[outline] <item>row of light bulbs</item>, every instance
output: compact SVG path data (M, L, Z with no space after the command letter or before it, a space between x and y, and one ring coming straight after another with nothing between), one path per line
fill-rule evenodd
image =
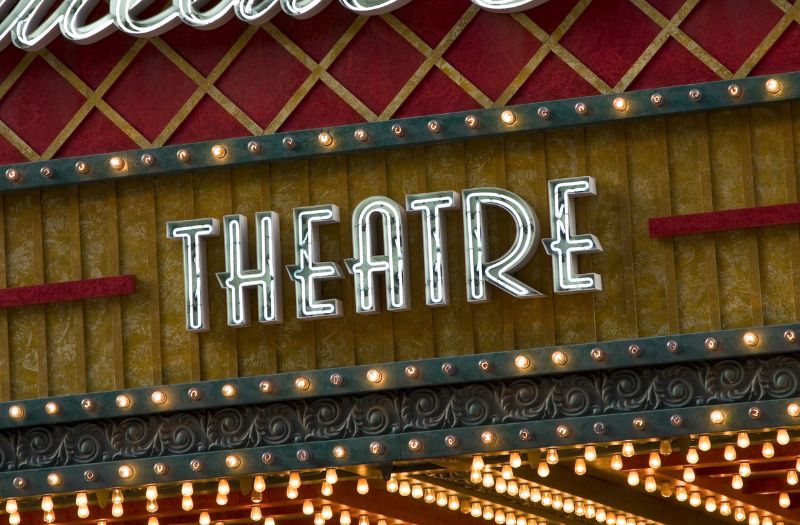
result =
M770 78L764 84L765 91L772 95L779 95L783 90L782 84L778 79ZM507 126L514 126L518 121L518 115L508 108L500 113L500 121ZM328 131L321 131L316 138L322 147L329 148L335 145L334 136ZM622 96L613 98L611 105L614 109L624 113L629 109L629 100ZM123 171L126 167L125 158L113 155L109 160L109 167L115 171ZM225 146L218 144L211 147L211 155L218 160L224 159L229 154ZM370 140L369 132L363 128L358 128L352 133L356 141L364 143ZM18 170L9 167L4 174L10 182L21 183L22 177ZM442 132L443 126L441 120L433 119L427 122L428 131L435 134ZM88 175L92 169L86 161L80 160L75 163L75 171L82 175ZM480 128L480 119L475 115L470 114L465 117L464 124L471 129ZM744 90L737 84L730 84L726 90L732 98L740 98ZM649 98L653 106L663 106L667 101L661 93L653 93ZM589 112L589 106L584 102L577 102L574 106L575 113L585 117ZM139 158L143 166L150 167L155 164L155 157L150 153L145 153ZM553 114L547 106L540 106L537 111L537 115L540 119L549 120ZM688 98L695 102L701 101L703 95L701 89L693 88L688 91ZM191 153L186 149L179 149L176 154L179 161L188 163L191 159ZM255 141L250 141L246 147L251 154L260 154L263 146ZM282 139L283 146L288 149L295 149L298 143L293 137L289 136ZM407 133L401 124L394 124L391 129L394 136L403 137ZM40 169L41 177L50 178L54 176L54 170L47 165Z
M513 357L514 366L520 370L528 370L533 364L531 358L523 353ZM384 378L383 372L376 368L369 368L364 375L367 381L373 384L380 384ZM569 355L561 350L556 350L551 353L550 359L555 366L565 366L569 360ZM301 392L311 389L312 383L311 378L301 375L294 379L294 387ZM163 405L169 400L166 392L157 389L150 393L150 401L157 406ZM131 394L123 393L116 396L115 403L118 408L126 409L134 405ZM8 409L9 417L16 420L24 418L27 411L22 404L13 404ZM238 387L231 383L226 383L220 388L220 392L225 398L232 399L238 395ZM760 339L756 332L748 331L742 335L743 344L752 347L758 346ZM61 411L61 406L55 401L48 401L44 406L44 412L49 415L58 415ZM407 378L418 379L422 372L417 365L407 365L403 371ZM262 393L274 393L276 384L268 380L263 380L257 386ZM707 337L703 345L710 351L719 350L720 344L715 337ZM82 408L90 413L97 409L96 400L86 398L81 401ZM711 423L722 424L724 420L724 412L715 409L710 415ZM590 355L595 361L603 361L606 356L605 351L598 347L591 350ZM187 390L188 397L195 401L202 399L203 395L200 389L193 387ZM798 340L797 333L793 330L785 330L783 339L792 344ZM336 372L330 375L329 381L334 385L340 385L345 381L340 373ZM455 366L451 363L447 362L442 365L442 372L452 376L455 372ZM629 353L634 356L640 355L643 348L633 343L629 348ZM486 371L491 370L491 363L487 360L483 359L478 362L479 369ZM789 415L800 416L800 405L794 404L789 407ZM671 339L666 345L668 350L674 353L678 351L678 343Z

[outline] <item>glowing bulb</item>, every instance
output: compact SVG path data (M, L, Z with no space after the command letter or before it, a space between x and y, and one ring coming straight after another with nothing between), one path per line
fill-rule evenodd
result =
M748 525L760 525L760 520L756 512L750 512L748 516Z
M682 477L685 482L690 483L694 482L695 480L695 474L693 468L688 466L684 468Z
M333 137L327 132L322 131L318 136L318 140L320 144L326 147L332 146L333 142Z
M122 503L124 500L124 498L121 490L115 488L112 492L112 503Z
M41 507L42 511L46 512L54 510L53 509L53 502L51 496L47 495L49 496L46 496L42 497L41 503Z
M512 480L507 481L507 488L506 493L511 496L517 496L519 492L519 487L516 481L512 479Z
M798 484L798 474L796 470L788 470L786 476L787 480L787 484L791 485L793 486Z
M347 450L344 446L338 445L333 448L332 453L335 458L340 459L344 458L347 454Z
M299 494L298 489L287 485L286 494L287 499L289 499L293 500L297 498Z
M741 522L745 520L746 516L745 512L743 508L739 506L738 506L734 508L734 518L737 522Z
M357 493L361 495L366 495L369 491L369 486L368 482L366 478L359 478L358 482L357 483Z
M217 489L218 494L227 495L230 493L230 487L228 481L225 479L220 479L218 483L218 491Z
M221 388L221 392L224 397L229 398L235 397L237 394L237 389L234 385L230 384L226 384Z
M410 495L411 491L411 487L409 482L405 480L404 480L400 482L398 492L401 496L406 496ZM491 480L491 476L489 476L490 478Z
M59 405L56 403L51 401L46 403L44 408L46 413L50 415L54 415L58 413L59 411Z
M725 446L723 454L724 459L728 461L732 461L735 460L737 456L735 448L733 445L729 444Z
M433 489L429 487L430 488L426 488L424 492L423 499L426 503L434 503L436 499L436 497L435 493Z
M690 493L689 498L689 504L694 507L695 507L699 506L702 502L701 495L697 492L695 491Z
M796 403L790 403L787 407L787 412L790 416L795 417L796 417L800 416L800 406Z
M148 500L145 507L147 512L151 513L155 513L158 509L158 505L156 501L154 500Z
M264 525L276 525L273 517L267 517L264 522Z
M146 499L150 500L154 500L158 497L158 493L157 488L155 485L148 485L146 488L146 494L145 492Z
M460 507L460 502L457 496L453 495L452 494L449 498L448 503L448 508L451 510L458 510Z
M9 525L19 525L21 520L20 516L18 512L14 512L9 515Z
M763 457L768 459L772 458L775 454L774 446L773 446L771 442L767 441L769 442L764 442L762 446L762 455Z
M687 452L686 457L686 461L691 464L697 464L699 460L699 456L698 451L694 447L690 447Z
M411 496L416 499L418 499L422 498L424 493L423 490L422 486L418 484L414 484L413 486L412 484L412 489Z
M586 464L584 458L576 458L574 468L574 472L578 475L582 475L586 473L587 469Z
M546 456L546 462L551 465L554 465L558 463L559 459L557 449L553 448L549 448L547 451Z
M75 503L77 507L87 506L88 504L88 497L86 492L80 492L76 494L76 499Z
M212 155L217 159L221 159L225 157L227 153L226 149L224 146L220 145L214 145L211 150Z
M321 514L324 520L328 520L332 518L333 514L332 510L330 506L331 505L324 505L321 510Z
M215 500L217 505L222 506L226 505L228 502L228 497L226 494L222 494L218 493L216 496Z
M745 432L741 432L737 434L737 446L740 448L747 448L750 444L750 440L748 434Z
M312 515L314 512L314 508L313 503L311 500L305 499L302 505L302 513L305 515Z
M614 454L611 459L610 462L610 466L612 470L618 471L622 469L623 465L622 459L620 455L616 454Z
M262 512L260 508L261 507L255 506L251 508L250 517L251 521L260 521L262 518Z
M254 477L253 486L253 490L260 493L265 491L266 487L265 478L260 475Z
M730 502L726 501L722 501L719 505L719 511L722 516L728 516L730 515L732 511L731 507Z
M340 525L350 525L351 521L350 513L346 510L342 510L340 514Z
M191 496L182 496L181 505L182 510L183 510L187 512L192 510L193 508L193 500Z
M333 488L332 484L331 484L326 481L322 483L321 488L321 494L326 497L331 495L333 492Z
M776 441L779 445L786 446L790 441L790 437L788 432L786 428L781 428L777 430L776 437Z
M167 400L167 395L162 391L158 390L151 393L151 401L156 404L164 404Z
M501 494L506 492L507 488L507 485L505 480L501 477L497 477L495 480L495 484L494 487L496 491L496 492Z
M90 514L90 510L89 510L88 506L78 506L77 511L77 516L82 519L88 518Z
M13 406L9 407L8 412L9 416L14 419L19 419L23 417L25 412L23 408L19 405L11 405Z
M593 446L589 445L584 448L584 457L586 461L592 462L596 460L597 458L596 448Z
M537 469L537 474L541 477L547 477L549 474L549 467L547 463L548 462L541 461L543 462L539 462Z
M301 483L301 479L299 473L297 472L291 472L289 476L288 485L289 486L296 489L300 487Z
M443 507L447 505L448 500L447 496L445 492L438 492L436 495L436 504L441 507Z
M658 469L661 465L661 461L660 456L658 452L651 452L649 456L648 463L650 467L654 469Z
M113 503L112 506L112 516L115 517L120 517L123 515L124 511L122 503Z
M489 431L486 431L481 434L481 439L483 443L488 445L494 443L496 440L496 436L493 432Z
M731 479L731 487L732 487L737 490L742 490L742 487L744 487L744 481L741 474L734 474L732 478Z
M519 497L523 499L529 499L531 494L530 487L526 484L524 484L519 487Z
M55 516L53 512L51 511L46 511L44 514L43 521L48 524L53 523L55 520Z
M199 517L199 525L209 525L210 523L210 518L209 513L204 511L203 513L202 511Z
M715 512L717 509L717 505L716 500L712 497L707 497L706 499L705 506L705 510L708 512Z
M396 478L393 474L387 481L386 486L386 490L391 493L393 493L397 492L398 488L398 483Z
M627 481L630 486L636 486L638 485L640 481L639 476L637 471L630 471L627 477Z
M531 490L530 499L533 503L538 503L540 502L542 498L542 494L539 488L535 487L534 486Z
M482 471L485 465L483 460L481 456L474 456L472 461L471 470L480 471Z
M779 497L779 506L784 509L789 507L791 503L791 501L789 496L787 492L780 492Z
M372 382L373 383L377 383L381 382L382 378L382 374L379 370L375 369L370 369L367 373L366 378L367 376L368 381Z
M119 408L128 408L131 404L131 399L129 396L124 394L121 394L116 397L116 403Z
M709 436L705 435L701 435L698 440L698 446L697 448L701 451L706 452L711 449L711 442ZM721 422L724 421L724 416L720 411L713 411L710 418L712 422L717 423L717 421ZM719 412L716 416L715 418L715 412Z
M645 489L646 491L651 493L656 491L657 489L657 484L654 477L652 476L646 476L645 481Z
M181 492L182 496L192 496L193 494L193 486L191 482L184 482L181 487ZM259 492L263 492L263 489L260 491ZM262 480L263 482L263 477ZM255 488L255 483L254 486Z
M634 446L632 442L629 441L622 444L622 456L625 457L631 457L635 455L635 450Z
M225 463L228 468L237 468L240 466L241 462L240 458L238 456L234 455L228 455L225 460Z
M488 521L493 519L494 515L494 511L492 507L488 506L485 506L483 510L483 518Z
M511 466L507 464L502 467L501 472L502 478L505 480L510 480L513 476L513 470Z
M680 501L681 502L686 501L688 498L688 494L685 487L680 486L676 488L675 494L676 500Z
M620 111L624 111L627 109L628 105L627 101L623 98L621 97L616 97L613 101L613 106L616 110Z
M18 505L15 499L10 499L6 501L5 509L8 514L13 514L17 512L18 512Z
M551 359L554 364L558 366L564 366L568 361L568 356L562 351L556 351L551 354Z
M482 510L481 506L479 502L474 502L471 504L470 511L470 515L473 517L477 518L481 516L482 514Z
M134 468L129 465L123 465L119 467L118 472L119 476L124 479L128 479L132 477L134 474Z
M782 90L782 86L780 82L776 79L771 78L766 81L765 86L766 90L772 94L777 94Z
M743 478L750 476L751 472L751 468L748 462L744 462L739 465L739 475Z

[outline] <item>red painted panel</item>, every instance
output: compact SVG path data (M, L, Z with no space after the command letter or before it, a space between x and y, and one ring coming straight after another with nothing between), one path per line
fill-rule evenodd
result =
M669 237L750 228L775 225L800 223L800 203L747 208L664 217L654 218L649 219L649 231L650 237Z
M19 287L7 289L0 289L0 308L16 307L29 305L61 302L103 297L127 295L132 294L135 290L136 280L134 275L125 275L84 280Z

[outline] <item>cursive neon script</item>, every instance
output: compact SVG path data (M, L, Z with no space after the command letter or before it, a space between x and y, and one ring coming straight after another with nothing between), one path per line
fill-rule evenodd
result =
M10 43L24 50L35 51L44 47L60 34L79 44L91 44L118 30L136 37L155 37L183 23L202 30L209 30L220 26L235 17L249 24L263 24L282 11L290 16L300 19L312 17L329 5L334 0L174 0L157 14L144 17L142 13L156 0L109 0L109 12L89 22L89 16L102 0L0 0L0 51ZM407 4L410 0L338 0L346 8L361 15L372 15L386 13ZM480 7L493 12L508 13L532 8L548 0L471 0Z

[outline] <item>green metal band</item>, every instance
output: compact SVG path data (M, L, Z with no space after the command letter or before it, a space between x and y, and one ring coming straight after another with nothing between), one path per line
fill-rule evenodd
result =
M639 367L646 367L790 353L800 349L800 328L796 325L778 325L763 328L739 329L518 350L493 353L279 374L213 381L36 399L0 403L0 430L27 428L33 426L97 421L105 419L159 414L332 397L493 381L545 377L557 374L572 374ZM120 408L115 400L123 394L131 402L127 408ZM157 391L167 396L161 405L152 400L152 394ZM368 377L370 369L380 372L380 382L372 382ZM528 368L520 368L516 360L521 357L528 359ZM755 345L749 345L745 340L748 333L755 337ZM222 391L231 387L236 394L227 398ZM308 380L308 388L297 387L298 380ZM22 417L15 418L10 414L21 409ZM48 406L57 408L55 413L47 413ZM412 367L417 374L409 374Z
M264 473L370 464L388 464L396 462L420 462L428 459L536 448L567 447L590 443L602 444L631 440L661 439L708 433L794 426L798 424L798 418L789 414L788 407L795 402L787 400L772 400L752 403L733 403L699 407L687 407L637 413L600 415L555 421L542 421L409 433L377 438L358 438L326 443L296 444L271 447L188 454L177 457L155 458L108 462L89 466L76 465L64 467L0 473L0 493L12 497L18 497L181 481L243 476ZM121 479L118 468L123 465L132 466L134 474L129 479ZM48 485L47 475L56 471L63 481L57 486ZM333 446L343 446L347 453L342 459L333 459ZM723 413L724 420L720 425L709 422L712 411ZM226 465L226 458L234 454L240 461L239 467L233 468ZM418 450L411 450L408 443L415 438L421 444ZM158 475L154 468L157 462L167 467ZM383 449L379 455L372 452L378 442ZM263 453L271 454L271 462L265 463L263 459ZM485 437L488 431L494 440L487 444Z
M117 153L42 161L1 167L0 191L41 188L70 184L225 167L235 167L276 161L442 142L606 123L793 100L800 98L800 73L789 73L768 77L755 77L657 89L527 104L512 107L513 123L507 124L502 118L503 108L452 113L431 117L422 117L275 134ZM222 147L215 152L223 154L215 156L212 151L215 146ZM110 167L113 158L118 169Z

